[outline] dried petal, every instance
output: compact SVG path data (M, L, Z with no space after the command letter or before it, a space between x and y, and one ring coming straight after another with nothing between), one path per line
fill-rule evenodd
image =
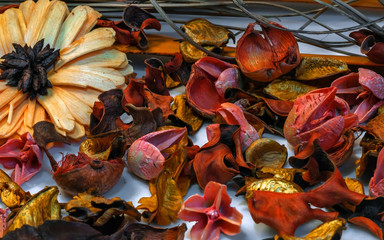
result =
M380 152L377 158L377 163L376 168L374 174L369 183L370 196L377 197L381 196L384 197L384 151L384 147Z
M275 168L279 168L283 167L286 161L288 153L287 152L287 148L283 145L281 145L277 142L272 139L266 138L262 138L253 142L246 151L245 154L246 161L252 163L257 168L268 167Z
M318 88L311 86L296 81L286 80L275 80L270 83L269 83L267 87L264 88L264 92L265 92L275 98L282 100L294 101L296 98L309 92Z
M246 186L246 190L247 192L245 198L248 200L254 193L254 191L269 191L273 192L290 193L294 193L303 192L303 189L299 186L293 182L288 181L284 179L274 178L266 178L262 179L256 180Z
M25 192L17 183L13 182L11 178L2 170L0 170L0 197L3 204L10 208L18 207L24 205L29 198L31 197L30 194Z
M307 80L305 81L312 80L321 79L332 76L348 72L349 71L348 66L345 62L335 59L331 58L319 57L303 57L299 65L296 69L295 78L298 80Z

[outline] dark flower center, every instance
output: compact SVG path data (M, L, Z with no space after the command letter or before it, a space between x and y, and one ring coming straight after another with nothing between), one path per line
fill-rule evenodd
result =
M52 48L48 45L43 48L44 44L44 39L42 39L32 47L26 45L23 47L18 44L13 44L15 50L10 53L6 54L2 57L3 61L0 65L0 69L4 71L0 76L0 80L6 80L8 86L16 87L24 93L28 93L31 100L36 98L39 95L47 95L47 88L53 87L47 77L48 70L55 62L59 56L59 51Z

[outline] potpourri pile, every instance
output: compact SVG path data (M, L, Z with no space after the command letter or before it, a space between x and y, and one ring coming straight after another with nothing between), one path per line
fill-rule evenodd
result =
M380 72L366 68L352 69L340 60L323 57L301 57L295 36L276 23L271 22L276 28L251 22L235 46L235 62L227 62L207 55L186 41L169 43L180 45L180 51L166 62L154 57L145 60L146 74L141 78L136 77L125 53L120 50L122 45L135 46L145 52L152 47L146 29L161 30L161 25L155 16L133 5L125 9L122 21L101 20L101 14L87 6L77 6L70 11L64 1L28 0L18 5L1 7L0 19L0 165L12 171L11 176L0 169L0 198L6 209L0 209L1 236L6 239L183 239L187 229L185 224L170 228L152 227L149 223L166 226L178 220L197 222L190 231L190 239L218 239L220 234L235 235L240 233L243 216L231 203L226 184L232 180L238 185L237 197L243 198L255 223L263 223L275 229L277 234L270 239L340 239L347 222L367 229L383 240L384 214L384 79ZM202 18L191 20L180 28L194 41L210 51L221 54L233 33ZM119 180L124 170L148 182L151 197L141 197L138 206L118 197L108 199L103 197ZM40 171L44 154L48 157L57 186L48 186L34 195L23 190L22 185ZM362 157L356 162L356 177L371 177L368 194L358 179L344 178L337 168L350 160L355 141L361 136ZM369 39L358 41L372 59L384 60L381 40L362 30L354 35L368 34ZM63 153L62 159L55 159L48 150L52 145L69 143L74 140L81 140L78 153ZM295 237L295 229L314 218L324 222L303 238ZM208 142L201 146L195 145L188 136L197 132L204 122L209 123L206 129ZM265 131L283 137L294 147L294 155L288 158L287 147L262 136ZM198 184L205 194L185 197L191 184ZM185 93L172 98L168 89L185 84ZM66 203L58 203L59 191L74 198ZM123 120L128 114L132 121ZM374 40L374 46L365 42Z

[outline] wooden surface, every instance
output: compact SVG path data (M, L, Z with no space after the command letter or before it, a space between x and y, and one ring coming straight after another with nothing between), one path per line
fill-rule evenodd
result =
M379 7L383 8L383 4L382 6L377 0L361 0L351 4L351 6L358 7ZM293 0L295 1L287 0L271 0L274 2L301 2L310 3L314 3L314 1L310 0ZM325 2L330 3L333 1L329 0L322 0ZM247 2L247 0L243 1L246 2ZM345 0L343 1L346 2Z

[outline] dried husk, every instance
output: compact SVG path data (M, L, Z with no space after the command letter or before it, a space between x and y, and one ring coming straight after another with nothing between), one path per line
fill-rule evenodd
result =
M246 186L246 194L245 198L248 200L254 193L254 191L267 191L285 193L294 193L303 192L303 189L299 186L293 182L280 178L266 178L262 179L256 180Z
M8 208L12 208L24 205L26 202L31 196L29 192L25 192L17 183L13 182L11 178L2 170L0 168L0 196L2 203L8 207Z
M279 143L272 139L266 138L261 138L253 142L245 152L245 157L246 161L253 164L257 168L268 167L275 168L279 168L283 167L287 159L288 154L287 149L284 145L280 145Z

